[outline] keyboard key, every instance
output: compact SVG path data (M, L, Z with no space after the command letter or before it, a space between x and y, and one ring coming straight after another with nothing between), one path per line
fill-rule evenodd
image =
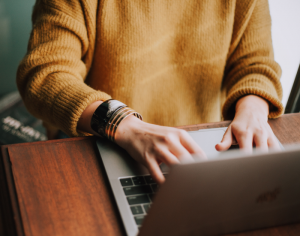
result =
M146 213L148 213L148 211L150 208L151 204L147 204L143 205L143 207Z
M148 184L156 184L156 183L152 177L153 176L148 175L150 176L144 176L145 179Z
M144 177L140 176L136 177L133 177L132 179L135 185L145 185L145 182Z
M124 186L132 186L133 184L132 179L130 178L123 178L125 179L120 179L121 185Z
M137 196L127 197L127 202L128 200L129 205L133 205L146 203L150 203L150 201L147 195L139 195Z
M139 186L127 187L123 188L124 192L126 196L131 195L141 194L145 194L152 193L152 190L149 185L142 185L144 186Z
M136 216L134 217L137 225L141 225L145 217L144 215L140 216Z
M151 200L152 202L153 200L155 195L153 194L148 194L148 195Z
M144 214L144 212L141 206L139 204L138 206L134 206L130 207L133 215L140 214Z
M158 190L159 186L156 184L152 184L151 187L154 193L156 193Z

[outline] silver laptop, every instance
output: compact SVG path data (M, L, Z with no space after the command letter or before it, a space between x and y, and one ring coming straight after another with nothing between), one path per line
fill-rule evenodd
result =
M215 235L259 228L300 221L300 165L300 148L275 153L255 154L251 156L237 152L227 152L220 154L215 150L215 146L223 137L226 128L213 129L188 132L205 152L209 158L205 161L200 161L192 164L188 163L172 167L170 171L163 165L162 170L166 175L167 181L161 188L154 182L146 168L136 162L121 148L110 142L102 140L96 142L117 204L128 236L137 235L140 229L142 235Z

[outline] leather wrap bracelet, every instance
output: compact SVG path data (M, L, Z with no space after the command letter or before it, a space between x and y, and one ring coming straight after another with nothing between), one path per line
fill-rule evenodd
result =
M123 120L127 117L131 115L133 115L142 120L142 116L138 113L121 102L111 99L104 102L97 108L92 117L91 124L91 128L101 136L113 141L115 140L115 135L117 128L122 121Z

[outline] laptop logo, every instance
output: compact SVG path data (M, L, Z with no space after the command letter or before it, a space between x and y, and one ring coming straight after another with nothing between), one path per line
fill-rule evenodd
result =
M263 193L258 196L256 200L257 203L272 202L276 199L278 195L281 191L281 189L279 188L275 188L274 190Z

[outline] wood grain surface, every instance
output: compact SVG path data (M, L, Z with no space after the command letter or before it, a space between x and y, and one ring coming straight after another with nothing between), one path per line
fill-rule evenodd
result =
M10 219L14 218L15 226L20 228L6 235L46 236L51 235L90 235L126 235L114 201L95 144L95 138L72 138L70 139L12 145L2 146L2 154L4 162L6 177L0 177L2 184L10 178L15 184L9 183L15 190L9 189L10 197L18 209L13 208L13 202L5 211L13 210ZM270 120L270 124L278 138L283 144L300 142L300 114L289 114L275 120ZM283 226L234 234L230 236L264 236L268 235L283 236L293 236L300 235L300 224ZM230 121L197 125L185 127L179 127L188 130L229 126ZM17 200L12 199L14 193ZM0 165L0 170L4 167Z
M7 150L6 146L2 146L1 148L0 157L1 157L0 162L0 188L1 186L0 193L0 235L13 235L13 236L17 235L17 228L16 226L17 222L15 222L14 217L14 210L13 212L11 197L9 193L8 180L6 176L3 158L6 158L6 162L8 159ZM20 219L18 219L18 223L20 223ZM10 184L11 182L11 177L10 179ZM21 228L21 233L22 231L22 226Z
M12 170L19 201L19 204L25 235L39 236L42 235L46 236L85 235L124 235L124 231L118 214L115 214L116 210L112 201L113 197L109 193L106 181L102 173L104 172L99 165L99 159L93 138L87 138L85 139L69 139L62 141L41 142L24 145L13 145L8 147Z

